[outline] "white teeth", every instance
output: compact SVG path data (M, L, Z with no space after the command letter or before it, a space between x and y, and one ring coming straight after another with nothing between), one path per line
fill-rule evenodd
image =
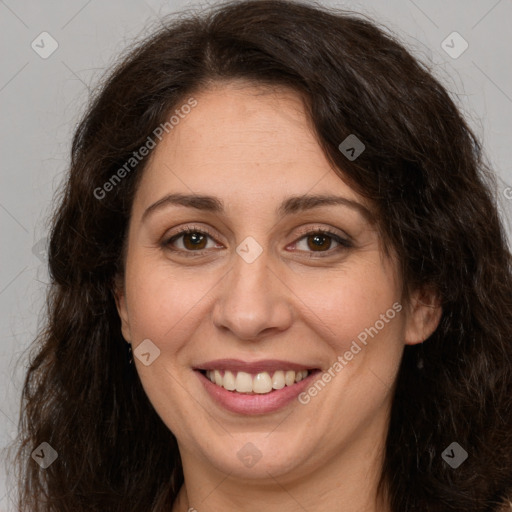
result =
M303 373L303 371L298 371L300 372L296 372L295 381L295 382L299 382L304 378Z
M276 371L273 376L272 381L272 385L273 389L277 390L281 389L285 387L285 379L284 372L282 371Z
M272 380L270 376L267 372L263 372L256 375L252 382L252 388L253 392L260 394L269 393L272 389Z
M235 386L237 392L253 392L252 382L252 378L250 374L243 372L238 372L235 379Z
M223 383L219 384L222 386L226 389L230 391L232 391L236 389L235 382L235 377L232 372L228 371L225 371L223 379Z
M274 372L272 376L267 372L261 372L254 376L245 372L237 372L213 370L208 370L205 375L211 382L230 391L235 391L241 393L248 393L265 394L275 390L283 389L286 386L290 386L304 379L308 376L309 372L305 370L295 372L291 370L285 371L279 370Z
M295 383L295 379L296 373L293 371L287 371L285 374L285 382L286 386L290 386Z

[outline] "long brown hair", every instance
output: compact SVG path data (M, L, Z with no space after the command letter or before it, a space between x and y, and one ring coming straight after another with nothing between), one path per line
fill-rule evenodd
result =
M105 80L74 135L69 174L53 217L49 251L51 283L47 305L47 324L34 341L23 390L17 463L20 510L33 512L168 511L184 479L176 440L155 411L143 390L134 366L129 364L112 291L115 278L123 273L122 254L133 196L148 157L143 158L104 194L94 193L112 178L180 104L212 82L238 79L289 87L303 95L317 138L330 161L358 192L373 202L379 213L379 226L386 244L398 252L405 294L422 285L436 290L441 298L443 313L439 327L423 344L406 347L397 379L381 483L395 512L496 511L510 496L512 481L512 290L510 256L493 195L494 180L482 157L480 145L444 88L394 37L361 16L297 2L274 0L252 0L218 5L206 12L166 20L165 25L133 49ZM58 459L43 471L29 455L44 441L57 451ZM441 453L454 441L467 451L468 459L455 470L444 461ZM367 149L352 162L337 147L350 134L358 136Z

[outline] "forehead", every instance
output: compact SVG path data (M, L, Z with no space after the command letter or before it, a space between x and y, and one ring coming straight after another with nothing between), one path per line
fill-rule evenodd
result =
M208 194L226 198L227 204L249 202L253 199L280 200L283 196L313 193L318 194L339 193L350 199L365 202L336 173L326 158L316 138L300 95L292 89L263 86L240 82L218 84L193 96L198 104L187 114L181 117L178 124L165 136L154 151L144 172L137 194L139 201L146 204L169 192Z

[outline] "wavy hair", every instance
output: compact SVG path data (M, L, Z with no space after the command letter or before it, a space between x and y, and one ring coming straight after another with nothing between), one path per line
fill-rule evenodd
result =
M129 51L102 82L74 135L69 171L52 218L49 251L50 286L47 299L46 323L32 344L23 390L16 458L19 510L34 512L168 512L184 479L176 440L149 402L133 365L129 365L113 294L114 281L123 274L123 250L131 207L137 185L149 157L144 158L99 200L94 191L104 186L182 102L216 82L239 80L290 88L300 93L322 149L341 177L375 206L379 214L378 224L387 248L396 249L406 296L419 286L437 291L444 312L436 332L421 345L406 346L397 378L381 480L394 512L498 511L510 498L512 479L512 300L511 258L494 196L495 182L477 139L449 95L426 65L416 60L397 38L365 17L304 2L281 0L253 0L223 3L207 10L166 19L164 25ZM57 451L58 459L43 471L31 458L30 453L44 441ZM350 134L355 134L367 147L355 161L349 161L337 147ZM440 455L454 441L470 454L461 466L453 470Z

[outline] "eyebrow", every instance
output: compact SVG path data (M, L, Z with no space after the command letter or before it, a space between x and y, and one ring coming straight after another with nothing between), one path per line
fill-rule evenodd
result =
M353 209L357 211L371 223L374 223L374 214L367 208L359 202L340 196L334 195L322 194L320 195L313 195L291 196L285 199L276 210L276 215L280 218L291 214L305 211L324 206L339 205L345 206ZM216 197L207 195L172 193L163 197L151 205L144 211L141 221L144 222L149 216L157 211L170 206L182 206L212 213L221 214L225 212L224 204L222 200Z

